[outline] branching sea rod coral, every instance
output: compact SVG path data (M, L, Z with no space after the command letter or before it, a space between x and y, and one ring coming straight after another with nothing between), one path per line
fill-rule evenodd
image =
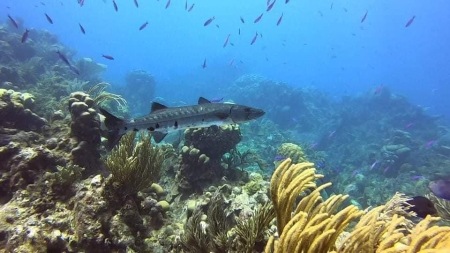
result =
M431 226L431 223L440 219L429 216L415 225L408 218L413 214L407 212L406 198L400 194L396 194L386 205L378 206L367 212L363 212L356 207L351 205L335 213L347 196L339 195L333 196L322 202L320 191L331 184L326 184L316 187L314 180L322 176L316 174L312 163L291 164L291 160L287 159L278 166L272 178L271 185L271 195L277 215L277 221L279 238L270 237L264 252L353 252L362 252L366 253L379 252L446 252L441 250L450 248L450 227ZM359 217L359 221L350 233L343 231L349 223ZM296 200L299 195L308 189L313 191L307 195L296 205Z
M125 195L131 195L151 186L152 183L158 180L161 166L163 161L162 153L158 148L151 146L151 141L149 136L143 136L138 143L135 143L136 132L132 132L123 136L118 146L112 150L111 154L106 158L106 165L112 175L111 182L117 185L117 189Z

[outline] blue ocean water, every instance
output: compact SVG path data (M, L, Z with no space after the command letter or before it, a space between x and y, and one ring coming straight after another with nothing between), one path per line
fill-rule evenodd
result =
M445 24L450 24L450 17L447 12L450 6L447 1L441 0L425 3L421 1L318 1L278 0L270 11L266 11L268 2L263 0L192 1L172 0L166 9L167 0L137 0L138 8L132 0L116 0L118 11L114 9L113 2L109 0L85 0L82 7L76 1L38 0L3 0L0 4L0 17L8 23L7 14L15 18L26 27L47 30L57 35L60 41L77 52L75 58L89 57L108 66L104 78L112 84L123 85L125 74L136 69L143 69L155 76L161 93L169 100L174 88L181 89L185 100L195 100L198 96L221 97L221 89L244 73L255 73L276 81L283 82L296 87L316 87L327 92L338 99L343 95L356 95L382 85L422 106L434 114L444 115L449 119L450 74L449 70L450 44L450 31ZM55 24L49 24L43 13L49 14ZM102 58L102 54L114 56L114 62ZM214 17L210 25L204 27L204 21ZM86 29L86 35L80 32L79 23ZM260 14L264 14L259 23L253 23ZM260 34L254 44L250 45L256 33ZM408 28L404 26L414 16L414 20ZM139 27L146 22L148 26L140 32ZM223 47L228 34L230 39L227 46ZM185 9L195 4L190 13ZM276 24L282 14L281 24ZM201 67L206 59L206 69Z

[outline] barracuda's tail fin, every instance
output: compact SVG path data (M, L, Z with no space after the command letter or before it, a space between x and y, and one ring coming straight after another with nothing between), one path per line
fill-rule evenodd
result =
M123 135L123 133L121 133L120 129L124 124L125 121L115 116L104 109L103 108L99 108L101 114L105 117L104 122L105 126L107 129L107 137L108 141L106 145L106 149L110 150L117 144Z

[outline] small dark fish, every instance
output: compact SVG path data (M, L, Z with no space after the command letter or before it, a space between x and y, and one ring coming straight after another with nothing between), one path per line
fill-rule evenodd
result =
M78 0L78 4L82 7L84 5L84 1L86 0Z
M208 26L215 18L214 16L211 18L210 18L204 22L204 26Z
M16 21L8 14L8 17L11 22L16 29L20 28L19 27Z
M289 3L289 0L286 0L285 3L285 4Z
M64 63L70 67L71 66L72 66L65 55L59 51L55 52L57 53L59 57Z
M256 41L257 38L259 34L256 32L256 33L252 40L250 45L253 45Z
M241 32L240 27L238 30L238 33L240 36Z
M277 22L276 25L279 26L281 22L283 17L283 13L282 13Z
M440 179L439 180L431 181L428 186L428 187L431 191L435 195L440 198L447 200L450 200L450 180L446 180Z
M79 70L75 67L71 65L69 67L71 70L72 71L78 75L80 75L80 74Z
M112 3L113 1L113 5L116 12L118 12L118 7L115 1L113 0Z
M148 21L144 23L139 27L139 31L140 31L146 28L148 24Z
M82 33L85 34L85 30L83 26L79 23L79 26Z
M205 57L203 64L202 63L202 67L204 70L207 66L206 63L206 59Z
M51 24L53 24L53 20L51 18L48 14L44 13L48 22Z
M330 8L331 11L333 9L333 5L334 3L332 1Z
M415 15L411 17L405 25L406 28L410 26L413 22L415 18Z
M188 12L192 11L192 10L195 5L195 3L194 3L189 7Z
M185 2L185 10L187 10L188 5L187 0Z
M102 54L102 57L109 60L114 60L114 57L109 55L106 55Z
M223 45L224 49L226 47L229 41L230 35L232 34L228 34L228 35Z
M425 197L421 196L416 196L406 201L408 204L412 205L411 207L407 208L407 211L412 211L416 213L418 217L423 218L424 218L428 215L432 216L437 215L437 211L432 201Z
M366 19L368 12L368 11L367 9L364 15L361 20L361 23L363 23Z
M28 38L29 31L30 30L26 29L22 36L21 41L23 43L25 43Z
M274 0L272 3L267 6L266 12L270 11L273 7L276 1L277 0Z
M243 24L245 24L245 21L241 15L240 20Z
M263 15L263 13L259 15L254 21L254 23L258 23L261 19Z
M166 9L170 6L171 0L168 0L165 6L165 10Z
M134 0L134 3L137 8L139 8L139 5L137 0Z
M230 42L230 45L233 46L234 46L234 43Z

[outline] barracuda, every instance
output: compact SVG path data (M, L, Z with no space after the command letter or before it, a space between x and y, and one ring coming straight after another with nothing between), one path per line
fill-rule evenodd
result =
M131 131L147 130L151 132L153 138L157 143L161 142L168 133L174 131L190 128L208 127L214 125L218 126L228 124L240 123L252 120L261 117L265 113L263 110L242 105L227 103L212 103L207 99L200 97L197 105L177 107L168 107L156 102L152 102L151 113L145 116L129 120L121 119L113 115L100 107L100 112L105 116L104 123L108 133L108 144L109 148L114 147L126 132Z

